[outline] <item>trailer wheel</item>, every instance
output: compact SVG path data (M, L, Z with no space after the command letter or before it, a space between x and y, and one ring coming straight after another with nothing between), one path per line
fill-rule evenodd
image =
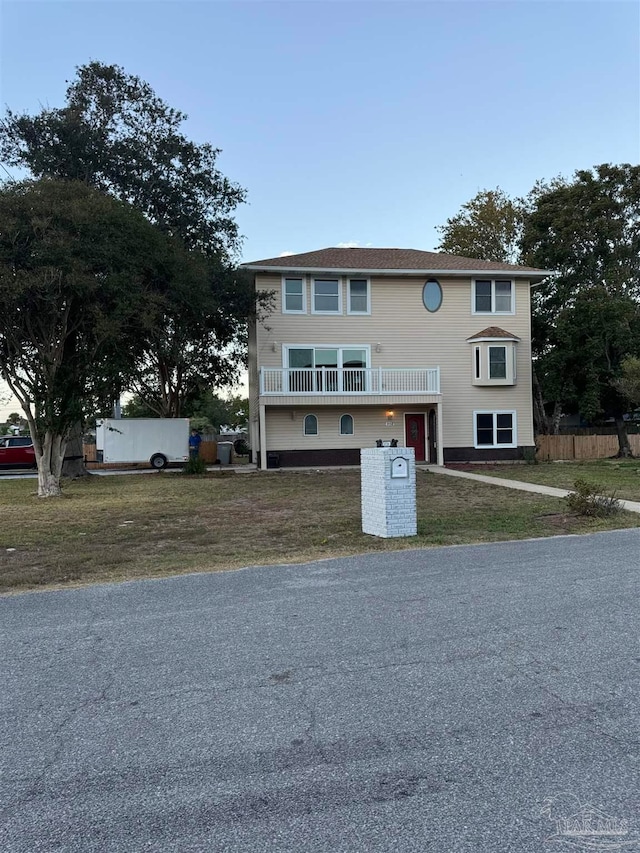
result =
M150 466L156 470L162 470L167 467L168 462L167 457L160 453L158 453L153 455L150 459Z

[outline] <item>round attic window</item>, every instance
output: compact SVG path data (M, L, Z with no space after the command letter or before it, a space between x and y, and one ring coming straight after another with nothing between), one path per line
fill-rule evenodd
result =
M443 295L441 286L438 281L434 279L430 279L425 284L423 288L423 303L428 312L434 313L441 307Z

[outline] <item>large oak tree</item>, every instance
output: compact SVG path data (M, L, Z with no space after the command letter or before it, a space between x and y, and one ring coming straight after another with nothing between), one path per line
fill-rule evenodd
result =
M493 190L481 190L469 201L462 205L460 212L447 220L445 224L437 228L441 235L441 240L435 250L465 257L509 263L517 263L519 254L524 214L524 203L520 200L511 198L498 187Z
M0 374L20 403L27 418L38 465L38 495L46 497L59 495L63 460L71 429L84 418L88 407L99 410L112 396L119 377L139 356L138 349L147 332L147 307L162 295L173 252L168 240L135 209L79 182L45 180L8 184L0 190Z
M230 386L236 381L246 359L247 320L257 309L250 279L237 272L235 262L240 240L233 213L245 199L245 190L225 177L218 168L219 150L207 143L195 144L182 131L187 115L165 103L146 82L115 65L92 62L78 68L76 77L68 86L64 107L44 108L34 116L8 110L0 127L0 154L7 164L25 167L35 176L83 182L136 207L160 230L176 239L196 258L177 257L164 297L154 305L155 320L148 324L144 349L135 370L121 375L121 390L132 389L160 416L179 416L189 396L204 388ZM266 306L268 298L261 295L259 303ZM206 267L206 282L200 273Z
M617 429L621 456L631 455L623 415L628 407L628 401L617 387L625 357L640 354L640 167L627 164L618 165L602 164L590 170L578 170L571 181L538 191L526 219L521 255L527 263L557 270L559 274L535 290L534 313L539 350L539 363L547 384L576 406L586 418L614 418Z

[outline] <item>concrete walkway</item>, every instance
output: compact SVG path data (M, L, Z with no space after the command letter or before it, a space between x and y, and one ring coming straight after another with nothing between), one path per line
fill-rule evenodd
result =
M438 474L473 480L512 489L562 498L570 494L572 490L564 489L538 484L479 474L433 465L416 465L419 469ZM633 512L640 513L640 502L619 499L623 509Z

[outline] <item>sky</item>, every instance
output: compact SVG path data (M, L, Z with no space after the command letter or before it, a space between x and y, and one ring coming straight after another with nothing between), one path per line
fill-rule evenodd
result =
M601 163L640 162L640 2L628 1L466 0L393 2L195 0L184 2L109 0L0 0L0 108L34 113L44 105L61 106L75 67L91 60L118 64L147 81L168 104L188 114L183 130L194 142L209 142L220 149L219 170L248 191L248 201L235 216L244 239L241 260L248 261L340 245L436 249L439 227L480 190L501 187L508 195L525 195L535 182ZM0 420L13 407L0 404Z

